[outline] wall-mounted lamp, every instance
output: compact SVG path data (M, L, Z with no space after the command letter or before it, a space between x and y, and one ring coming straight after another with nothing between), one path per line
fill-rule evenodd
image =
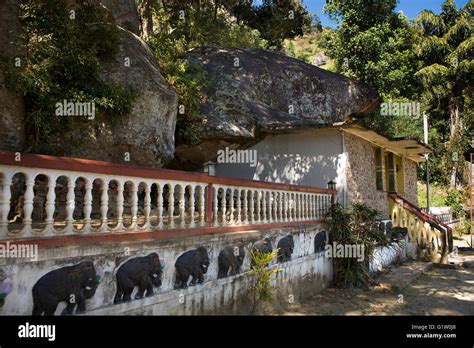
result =
M327 183L327 188L331 190L336 190L336 182L335 182L332 180Z
M208 176L215 176L216 174L216 163L211 161L209 161L203 164L203 171L204 173L208 173Z

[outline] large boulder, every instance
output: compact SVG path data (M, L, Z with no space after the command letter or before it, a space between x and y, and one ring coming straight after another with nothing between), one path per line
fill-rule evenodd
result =
M80 127L72 131L61 134L53 145L54 153L67 156L118 162L131 161L127 163L140 165L160 167L174 157L174 136L175 132L178 98L175 92L171 89L162 75L155 57L143 40L133 33L118 27L120 39L120 47L114 58L110 58L102 63L101 78L109 84L113 84L132 89L138 94L131 112L123 116L112 115L104 122L98 119L83 122L89 122L88 126ZM130 66L125 65L129 60Z
M218 149L228 145L233 148L250 146L269 134L288 133L302 128L328 126L344 120L349 116L365 113L378 105L379 99L377 92L366 85L343 76L314 66L280 53L254 49L222 49L205 47L192 50L185 56L188 62L205 71L205 98L200 108L198 117L203 121L199 123L199 132L202 142L198 146L179 145L176 150L176 159L175 166L195 167L208 160L216 157Z

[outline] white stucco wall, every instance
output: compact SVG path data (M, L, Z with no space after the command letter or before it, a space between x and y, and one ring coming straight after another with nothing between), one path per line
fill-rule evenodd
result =
M344 172L346 163L341 132L337 129L330 128L312 129L290 134L269 136L257 144L250 148L250 150L257 150L257 167L251 167L247 164L237 164L219 163L216 168L216 175L281 183L313 186L325 188L330 180L335 180L339 193L339 199L342 200L345 183L345 177Z
M43 275L53 270L77 264L85 260L91 260L96 267L100 267L104 273L94 296L86 301L87 309L85 315L182 315L205 314L247 314L251 304L251 298L248 292L253 276L250 270L250 259L248 251L252 244L267 237L271 239L272 247L276 248L280 239L290 234L294 237L294 248L291 260L283 263L272 262L272 266L283 269L277 276L278 295L284 303L288 303L288 295L294 295L296 299L311 295L329 285L333 278L332 260L325 257L324 252L315 252L314 243L315 235L327 229L323 223L265 230L252 230L244 232L202 235L156 240L69 245L64 247L45 247L40 249L38 261L0 258L0 272L6 276L5 281L12 284L12 292L6 297L4 305L0 307L0 315L31 315L33 306L32 288ZM138 256L145 256L152 252L157 252L164 265L161 288L154 288L154 296L135 300L136 286L132 294L132 301L114 305L113 301L116 291L116 272L125 261ZM205 246L208 252L210 263L203 285L191 286L187 289L174 290L176 275L175 263L180 254L199 246ZM218 254L227 245L232 245L240 242L244 243L246 255L239 275L218 279ZM66 302L61 302L55 312L58 316L66 306ZM182 294L185 302L179 301Z

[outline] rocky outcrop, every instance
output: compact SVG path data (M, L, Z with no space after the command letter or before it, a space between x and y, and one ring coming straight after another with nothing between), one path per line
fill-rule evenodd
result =
M174 137L177 108L177 96L164 79L154 55L140 38L124 28L138 30L138 17L134 0L96 0L103 5L123 28L118 27L120 38L120 47L114 58L109 58L102 63L100 76L107 84L131 88L137 95L132 112L124 116L109 115L100 119L86 120L77 127L69 131L64 131L48 143L45 147L50 154L160 167L174 156ZM25 114L23 98L2 87L2 79L0 75L0 149L18 151L27 150L28 146L25 142L25 133L24 124ZM12 59L23 56L18 42L21 29L18 19L18 0L0 0L0 56ZM75 2L70 0L67 5L74 6Z
M5 88L2 75L0 70L0 148L6 150L22 150L25 142L24 125L24 116L25 110L23 98L10 91ZM11 60L24 57L24 50L17 44L21 31L21 27L18 18L18 0L0 0L0 58Z
M119 116L111 114L106 123L98 119L85 121L91 124L60 135L54 147L55 153L68 156L109 161L123 163L129 158L129 164L134 164L158 167L172 158L174 153L174 137L176 121L178 99L176 93L170 88L161 74L160 68L153 54L142 40L134 34L126 30L119 28L120 42L119 50L115 57L102 63L101 78L109 84L113 84L132 89L138 94L130 114ZM130 67L125 63L130 62Z
M139 32L139 19L138 14L137 7L134 0L98 0L106 9L110 11L111 15L114 17L116 24L121 26L131 31L136 34L140 33Z
M203 122L199 125L199 135L202 139L202 144L193 147L181 145L177 148L176 155L179 165L187 164L192 167L216 156L217 150L224 146L237 147L250 146L268 134L287 133L303 128L327 126L344 120L349 116L365 113L378 105L378 96L376 92L362 83L314 66L280 53L251 49L234 49L200 48L187 53L187 62L205 70L207 77L204 100L198 113Z

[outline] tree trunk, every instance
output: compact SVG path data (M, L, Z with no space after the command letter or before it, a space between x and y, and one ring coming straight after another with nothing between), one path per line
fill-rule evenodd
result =
M219 4L219 0L215 0L214 13L214 21L218 20L217 19L218 9Z
M153 31L153 25L152 8L153 0L141 0L139 4L140 29L140 37L145 41L152 35Z
M452 144L456 143L462 129L461 124L461 120L459 114L459 107L458 102L456 97L452 97L449 105L450 123L450 140ZM450 180L450 188L454 189L456 187L458 170L456 161L451 169ZM460 161L464 154L456 154L456 160ZM454 152L450 155L454 156Z

